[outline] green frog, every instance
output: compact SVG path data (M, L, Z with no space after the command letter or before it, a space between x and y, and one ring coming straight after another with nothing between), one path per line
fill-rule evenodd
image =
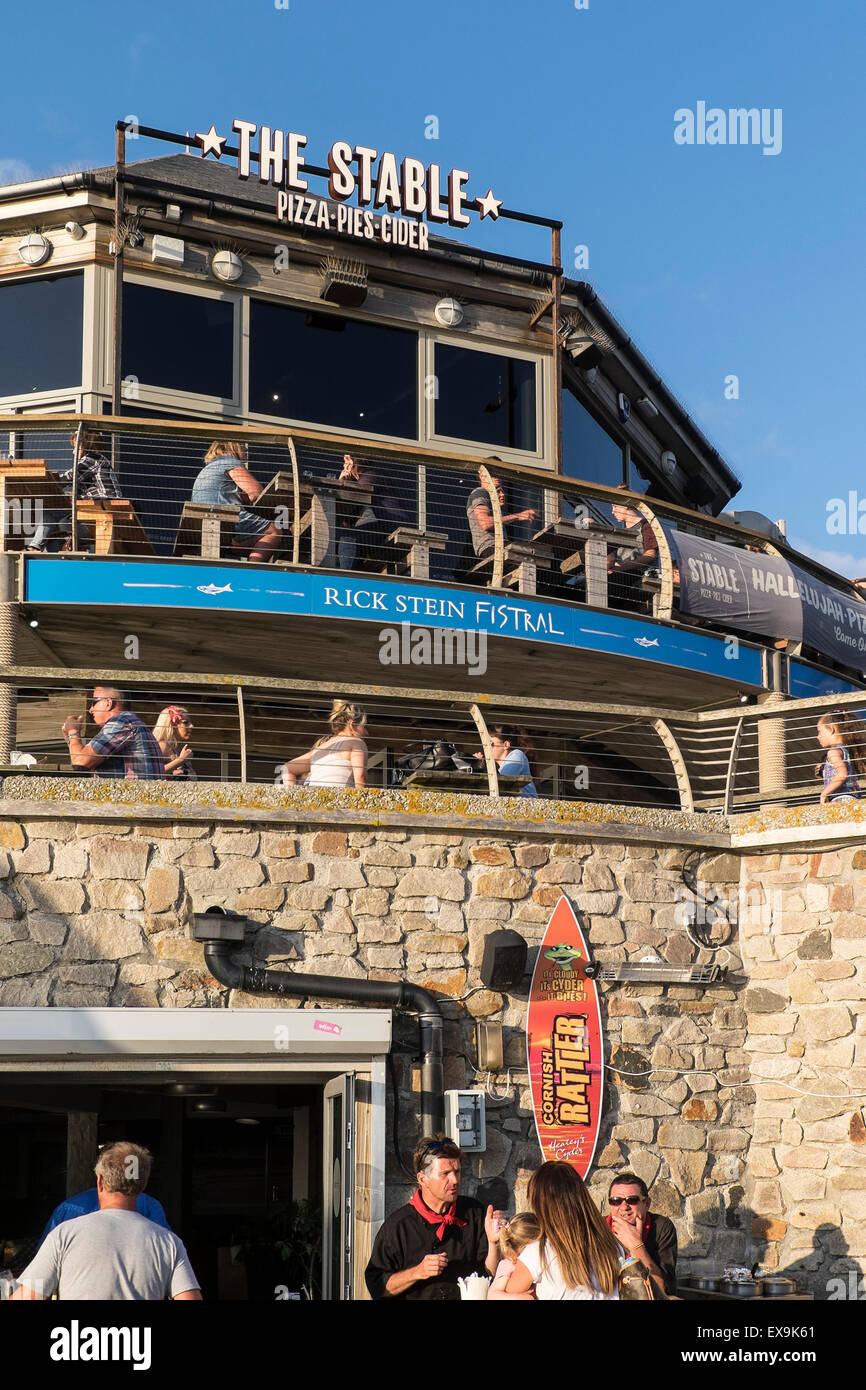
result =
M561 966L564 972L573 973L573 962L582 956L582 951L578 948L570 946L564 943L560 943L544 952L544 957Z

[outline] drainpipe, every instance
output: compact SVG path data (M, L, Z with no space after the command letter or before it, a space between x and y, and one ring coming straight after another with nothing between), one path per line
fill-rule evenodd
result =
M408 982L373 981L303 974L242 966L233 957L233 953L243 941L243 921L213 909L207 914L196 914L195 936L204 942L204 958L210 973L223 985L246 993L339 1000L401 1008L419 1014L421 1062L421 1134L428 1135L444 1131L443 1018L439 1001L431 992ZM217 911L222 919L209 927L206 920ZM225 940L227 926L232 930L235 940ZM219 932L221 939L212 939Z

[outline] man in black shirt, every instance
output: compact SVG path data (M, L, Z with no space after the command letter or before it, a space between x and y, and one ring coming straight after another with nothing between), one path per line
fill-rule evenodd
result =
M646 1185L636 1174L625 1172L615 1176L609 1188L608 1201L611 1215L606 1219L614 1235L627 1252L643 1263L659 1289L668 1294L675 1294L676 1288L677 1235L674 1225L668 1218L650 1213L650 1202Z
M486 1213L479 1203L470 1198L458 1196L461 1154L459 1147L443 1135L421 1139L412 1161L419 1187L411 1201L387 1218L378 1232L364 1276L373 1300L459 1300L458 1279L473 1274L494 1274L499 1257L498 1226L501 1214L488 1205Z

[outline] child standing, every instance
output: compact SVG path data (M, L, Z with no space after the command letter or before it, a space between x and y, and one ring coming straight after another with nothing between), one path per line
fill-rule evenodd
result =
M500 1230L499 1243L501 1257L494 1278L487 1295L488 1300L509 1300L526 1301L535 1300L533 1291L510 1295L504 1291L509 1276L513 1273L517 1259L526 1246L538 1240L540 1235L540 1224L532 1212L518 1214L509 1221L504 1222Z
M864 746L864 736L859 719L840 713L821 716L817 723L817 736L819 744L827 750L825 762L816 765L815 776L823 776L823 787L820 797L820 803L850 801L858 798L860 793L858 774L866 777L866 750Z

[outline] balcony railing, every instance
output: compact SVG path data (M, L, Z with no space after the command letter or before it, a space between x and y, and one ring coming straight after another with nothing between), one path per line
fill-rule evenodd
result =
M475 455L450 454L392 444L371 444L316 431L275 432L261 428L185 421L85 416L0 416L1 548L26 551L35 544L75 552L217 560L226 565L247 563L266 552L277 566L322 568L350 573L404 574L418 580L486 586L601 608L610 607L676 622L690 622L677 609L677 574L668 537L676 531L783 556L847 596L860 597L850 582L764 536L710 516L614 488L554 476ZM249 458L235 460L239 469L247 467L262 492L219 507L211 483L220 466L202 477L209 448L244 444ZM102 451L110 461L122 498L115 500L82 495L93 490L87 462L78 465L77 498L66 495L73 486L73 435L80 429L84 447L94 430L102 436L89 453ZM615 521L611 509L617 502L633 508L631 529Z
M94 684L117 685L126 691L133 709L150 729L168 705L184 708L195 727L187 735L193 769L200 780L287 785L279 769L328 733L327 720L333 696L351 697L367 709L368 787L377 793L397 788L503 796L520 795L524 784L500 775L491 739L503 735L527 753L534 785L542 799L731 814L766 806L817 803L822 786L815 769L827 757L816 738L819 715L840 711L850 729L849 752L858 756L866 704L863 693L789 702L770 694L764 704L700 712L522 698L488 691L462 694L434 689L387 693L381 685L341 688L322 682L258 677L135 671L14 667L4 673L4 688L14 691L17 714L16 750L37 761L32 766L5 764L0 775L21 773L33 778L35 795L41 775L91 775L72 768L60 726L69 715L86 715ZM96 727L85 724L84 739L94 736Z

